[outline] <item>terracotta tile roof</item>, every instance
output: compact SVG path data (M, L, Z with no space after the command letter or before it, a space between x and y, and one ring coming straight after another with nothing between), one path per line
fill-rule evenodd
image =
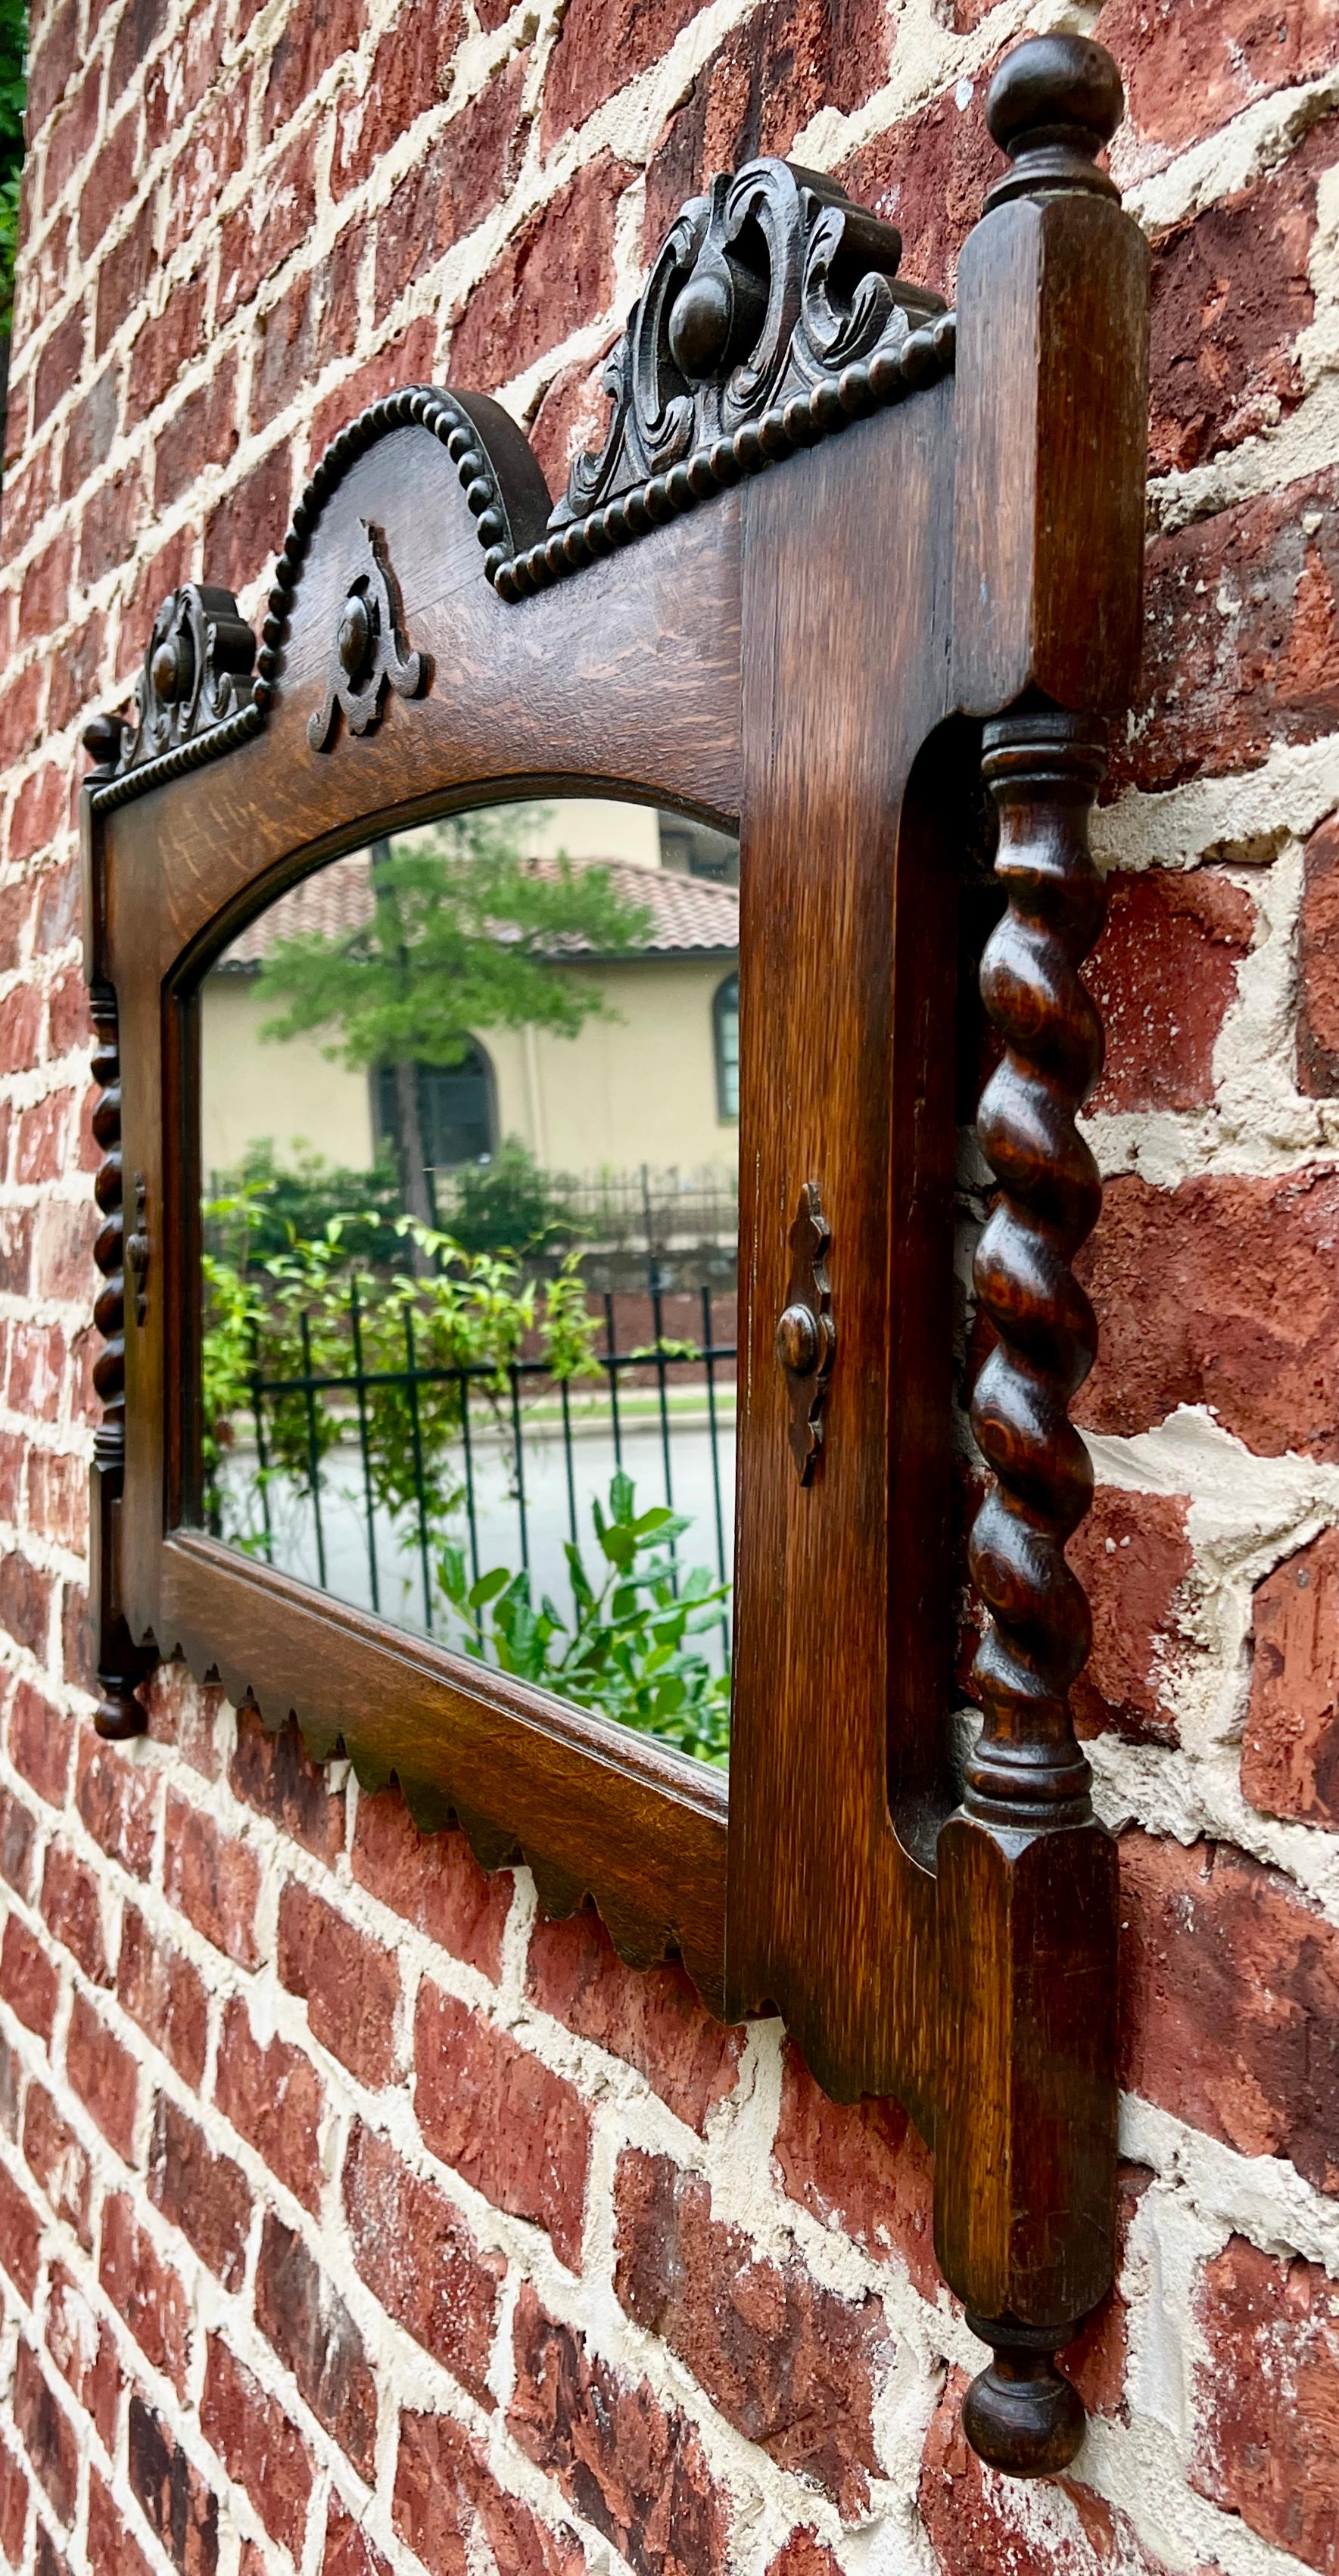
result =
M651 913L648 937L625 954L642 956L735 955L738 947L738 893L733 887L619 860L581 860L575 864L606 867L617 894ZM258 966L279 940L301 934L337 936L362 926L372 915L369 853L362 851L325 866L282 897L252 923L224 953L219 962L224 969ZM592 953L584 937L571 934L554 943L554 955L575 956Z

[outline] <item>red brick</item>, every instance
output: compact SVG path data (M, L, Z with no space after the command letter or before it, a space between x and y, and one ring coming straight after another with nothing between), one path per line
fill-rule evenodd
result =
M936 2296L939 2280L933 2252L932 2159L902 2107L891 2099L865 2099L852 2106L832 2104L812 2080L794 2043L787 2040L783 2060L782 2098L774 2151L786 2192L828 2227L850 2236L877 2259L900 2255L914 2284L931 2300Z
M366 2480L374 2476L377 2415L376 2390L361 2338L348 2309L299 2236L270 2212L265 2215L256 2279L255 2300L256 2321L295 2380L303 2399Z
M127 2529L124 2513L115 2503L94 2466L89 2474L89 2500L87 2541L89 2576L154 2576L149 2562Z
M155 1937L137 1909L128 1905L124 1910L117 1976L117 1995L123 2009L148 2035L191 2089L198 2089L203 2078L207 2040L207 1999L204 1984L194 1964Z
M508 2417L509 2428L528 2457L554 2475L570 2503L612 2542L639 2576L701 2576L701 2571L725 2566L729 2516L725 2499L713 2481L696 2431L684 2417L663 2410L646 2383L630 2380L590 2351L575 2331L547 2314L529 2283L522 2286L515 2317L516 2382Z
M163 600L198 571L196 538L191 528L181 528L171 535L156 552L145 557L122 607L117 677L129 681L138 676L143 661L144 639Z
M66 1336L59 1326L16 1323L11 1327L6 1399L11 1410L34 1420L53 1422L58 1418L67 1354Z
M572 2086L502 2030L424 1980L419 1991L415 2028L416 2104L421 2132L429 2148L497 2207L545 2227L561 2260L574 2270L579 2268L591 2131L591 2112Z
M329 2502L324 2549L321 2564L321 2576L391 2576L388 2563L370 2541L361 2525L342 2506L333 2493Z
M266 143L295 116L339 57L357 46L366 22L363 0L334 0L320 11L299 10L289 13L272 54L262 102L262 134Z
M0 1031L0 1073L28 1070L37 1062L40 1039L40 997L34 989L20 987L12 998L7 996L6 1024ZM11 856L20 855L11 846Z
M766 0L740 27L730 31L696 75L686 97L667 122L649 163L643 241L647 260L653 259L682 204L708 187L716 172L735 170L759 154L787 155L797 133L824 106L850 113L887 79L893 30L885 0ZM593 10L596 0L578 0L570 10L553 61L560 62L569 31ZM545 88L545 128L556 128L562 109L548 110L555 93L552 69ZM614 36L622 10L605 10L605 31ZM619 83L627 76L614 57Z
M1197 2304L1199 2326L1209 2353L1197 2376L1201 2431L1190 2475L1195 2490L1242 2519L1248 2528L1327 2576L1339 2562L1339 2489L1334 2480L1335 2428L1339 2418L1339 2288L1317 2264L1276 2259L1236 2236L1205 2270Z
M369 1939L312 1892L290 1881L279 1900L278 1971L282 1983L307 2002L310 2031L363 2083L375 2087L391 2082L396 2071L395 2020L400 1997L399 1972L393 1955Z
M530 126L521 104L530 56L523 51L507 58L483 90L460 111L399 182L377 221L375 317L379 322L410 284L439 262L454 243L470 233L515 181ZM398 34L399 21L384 42L393 43Z
M31 2348L21 2341L14 2368L12 2408L14 2426L59 2521L67 2526L73 2518L78 2482L79 2445L71 2420L51 2389Z
M11 1914L6 1923L0 1953L0 1992L15 2016L46 2043L50 2040L57 1995L57 1969L35 1937Z
M451 84L451 62L464 30L459 0L407 0L377 45L365 86L360 92L345 91L335 102L335 135L331 166L331 189L337 199L362 182L419 116L440 106ZM502 194L500 185L487 191L495 199Z
M904 241L901 273L910 281L952 297L961 245L981 214L987 188L1003 166L984 124L981 105L993 67L988 64L961 103L957 85L934 98L922 109L863 146L834 173L855 201L896 225Z
M1287 0L1287 5L1262 5L1260 0L1107 0L1095 30L1120 62L1126 83L1129 120L1142 145L1161 145L1156 161L1209 133L1270 92L1308 80L1333 66L1339 26L1335 0Z
M171 134L187 121L217 78L226 33L224 0L198 0L147 71L144 88L146 134L157 139Z
M251 2193L240 2167L229 2157L213 2153L196 2123L166 2096L159 2095L148 2161L148 2196L171 2224L177 2226L227 2290L239 2288L243 2277L252 2206Z
M766 2576L842 2576L838 2563L810 2526L797 2529L769 2564Z
M1279 171L1242 193L1219 201L1155 245L1152 274L1151 368L1153 389L1152 466L1157 471L1185 469L1260 432L1295 406L1305 388L1293 347L1315 312L1308 266L1314 235L1318 176L1336 157L1336 119L1328 116L1313 128Z
M30 434L34 435L58 403L73 386L83 369L86 335L86 316L82 307L76 307L58 324L45 343L36 366Z
M159 405L184 368L203 350L207 287L202 277L197 276L174 286L162 312L148 317L141 324L131 350L128 371L126 412L128 426L144 418Z
M527 433L552 495L557 496L566 490L571 467L578 454L600 452L610 417L610 401L599 380L610 340L593 360L581 359L558 371L544 395Z
M500 2576L583 2576L588 2561L568 2528L550 2529L519 2499L498 2486L481 2449L462 2426L443 2416L405 2414L402 2418L392 2510L396 2531L407 2541L432 2576L464 2576L467 2569L481 2564ZM349 2560L349 2576L362 2576L362 2563L355 2557Z
M184 496L210 464L225 464L238 443L238 404L236 360L226 351L207 382L189 392L160 428L154 451L154 506L162 511Z
M822 2487L849 2521L869 2506L868 2477L879 2469L871 2419L875 2393L893 2352L883 2306L870 2295L852 2302L821 2286L796 2259L782 2265L757 2254L742 2230L712 2218L710 2184L665 2157L625 2150L616 2171L616 2294L636 2323L672 2347L729 2422L782 2467Z
M312 2465L304 2442L279 2405L217 2336L211 2334L200 2414L201 2429L234 2479L245 2488L272 2539L289 2549L295 2561L301 2558L312 2483Z
M311 120L255 178L243 205L224 218L220 231L220 265L216 315L219 326L243 306L253 303L259 287L280 268L295 249L310 235L315 213L314 158L320 127Z
M247 157L247 127L251 90L249 67L245 65L227 88L220 87L190 131L168 174L164 258L168 257L195 233L216 225L219 197L231 178L244 167Z
M364 408L401 385L431 381L435 375L436 321L428 316L420 316L364 364L346 376L318 404L309 422L306 453L313 462L320 457L335 435Z
M137 1757L131 1747L102 1742L87 1727L80 1732L77 1750L75 1802L83 1825L105 1853L136 1879L145 1880L149 1875L153 1852L156 1775Z
M733 2090L744 2043L743 2031L723 2028L703 2009L686 1974L675 1965L643 1972L624 1968L599 1920L587 1912L564 1922L539 1921L532 1936L527 1966L527 1992L542 2008L580 2034L632 2063L677 2116L702 2133L709 2110Z
M87 1464L84 1459L64 1453L34 1448L29 1458L29 1528L82 1557L87 1553Z
M52 501L54 485L54 448L49 444L19 470L5 469L5 528L7 552L16 557L32 536Z
M1152 871L1111 877L1107 926L1085 970L1085 979L1104 1017L1106 1069L1090 1104L1091 1111L1176 1110L1196 1107L1213 1097L1213 1049L1238 988L1237 968L1249 949L1254 912L1250 896L1219 871L1205 869L1187 873Z
M43 208L49 213L66 188L76 169L93 147L100 126L103 65L94 60L75 89L67 91L47 139L43 173Z
M115 2443L117 2413L122 2382L112 2335L105 2322L97 2316L63 2264L53 2266L48 2298L45 2339L54 2364L68 2384L80 2410L93 2421L105 2450L112 2452Z
M11 2139L17 2141L19 2129L19 2112L23 2087L23 2069L20 2059L7 2039L0 2033L0 2126Z
M451 332L450 379L459 386L491 391L521 372L580 325L593 321L608 307L614 290L613 233L617 202L632 173L606 151L584 166L508 243L483 281L472 292Z
M25 129L28 145L32 144L66 91L72 87L81 64L78 13L73 0L67 0L54 12L45 31L35 40L28 70Z
M62 1715L36 1688L23 1679L17 1683L8 1721L7 1742L10 1760L39 1795L56 1808L64 1805L68 1791L75 1732L72 1721Z
M116 97L128 86L137 69L153 51L163 33L169 17L168 0L130 0L119 21L114 41L110 66L109 93ZM146 138L150 150L155 147L161 136Z
M46 2525L39 2521L35 2530L33 2565L33 2576L75 2576L69 2560L61 2552Z
M253 429L262 430L307 388L324 366L352 351L358 334L357 273L363 246L362 228L355 223L342 233L325 256L293 280L278 300L257 317L258 345L251 382L250 416Z
M0 2163L0 2262L26 2301L31 2305L35 2299L39 2268L41 2222L27 2195L5 2166Z
M171 2379L180 2397L184 2392L190 2328L190 2302L182 2278L160 2257L148 2232L140 2225L133 2200L127 2193L112 2194L104 2205L99 2276L102 2287L150 2362Z
M66 2038L65 2057L67 2080L109 2142L127 2162L132 2159L134 2126L138 2104L138 2078L135 2063L127 2050L110 2033L93 2004L80 1994L74 1996Z
M20 1115L14 1141L13 1178L22 1185L55 1181L62 1173L65 1159L66 1130L74 1096L69 1090L53 1091Z
M501 2257L480 2251L466 2222L437 2185L411 2171L387 2141L358 2122L354 2128L345 2162L343 2197L355 2265L386 2311L454 2374L484 2407L495 2403L485 2380L496 2323L498 2288L505 2268Z
M245 2003L236 1998L226 2005L215 2079L215 2100L220 2110L294 2195L310 2210L318 2208L323 2180L318 2144L325 2099L321 2079L301 2051L276 2038L262 2046L254 2036Z
M148 2402L137 2392L132 2392L129 2410L128 2468L131 2487L146 2519L182 2576L216 2576L219 2558L219 2501Z
M222 1829L215 1820L169 1789L167 1804L164 1861L164 1889L168 1899L207 1940L245 1967L260 1963L253 1924L259 1888L259 1866L254 1850Z
M1304 884L1298 931L1299 1000L1297 1052L1298 1087L1312 1097L1335 1097L1339 1089L1339 817L1329 817L1309 839L1304 856Z
M184 1665L159 1664L142 1690L150 1742L177 1746L190 1766L208 1780L221 1778L222 1765L217 1742L216 1722L224 1703L222 1690L216 1685L197 1685Z
M203 579L238 591L254 580L280 548L286 532L292 479L291 458L286 440L273 448L233 486L209 513L205 525Z
M1339 475L1332 469L1161 536L1148 551L1144 683L1128 750L1118 761L1118 775L1148 790L1260 763L1276 743L1304 743L1334 729L1339 719L1339 656L1336 652L1335 590L1339 574Z
M500 1971L502 1938L515 1884L510 1871L487 1873L478 1866L462 1833L454 1829L425 1836L415 1825L397 1789L376 1795L358 1794L351 1857L354 1878L375 1897L442 1947L496 1981Z
M0 2550L13 2569L22 2565L30 2492L26 2476L6 2441L0 2439ZM102 2570L96 2570L94 2576L102 2576Z
M1123 2160L1118 2170L1116 2278L1112 2288L1070 2344L1057 2355L1061 2366L1077 2387L1090 2416L1104 2414L1127 2422L1126 2381L1129 2353L1129 2307L1122 2284L1130 2232L1139 2204L1153 2177L1150 2168Z
M86 1307L92 1248L97 1229L97 1213L91 1199L74 1203L49 1199L39 1206L34 1245L34 1263L38 1293L56 1300Z
M85 2249L91 2249L90 2205L92 2176L88 2153L52 2096L39 2082L30 2083L25 2108L23 2150L29 2169L56 2217L70 2225Z
M1282 1875L1222 1846L1199 1843L1188 1849L1132 1831L1121 1841L1124 2074L1129 2088L1248 2155L1286 2155L1320 2191L1339 2190L1339 1933L1305 1903Z
M36 1830L36 1818L26 1804L7 1789L0 1789L0 1875L25 1900L31 1896L33 1885L33 1853Z
M90 1870L64 1843L52 1842L46 1854L40 1902L42 1915L55 1940L70 1951L92 1983L107 1984L110 1979L98 1884Z
M265 1726L256 1710L244 1708L238 1711L236 1739L229 1767L229 1782L235 1794L319 1857L332 1862L343 1849L345 1804L342 1788L332 1792L327 1767L311 1760L292 1720L276 1733Z
M68 783L58 764L50 763L22 783L11 810L8 838L8 854L11 860L33 856L50 847L61 831L68 800Z
M1260 1455L1281 1455L1294 1449L1328 1461L1339 1457L1339 1289L1332 1254L1339 1213L1339 1174L1316 1165L1275 1180L1230 1176L1193 1180L1171 1190L1154 1189L1137 1176L1124 1175L1108 1183L1098 1232L1078 1264L1099 1316L1100 1344L1097 1369L1075 1408L1080 1419L1096 1430L1130 1434L1151 1427L1180 1405L1206 1405L1226 1429Z
M94 353L100 357L114 340L129 317L141 310L155 272L156 254L154 235L155 207L152 195L136 213L127 231L102 260L97 272Z
M544 151L569 127L580 123L606 100L661 57L696 13L697 0L617 0L602 8L597 0L571 0L549 66L545 82L542 139Z
M133 467L105 480L84 504L80 532L79 581L84 589L93 589L106 575L128 560L145 515L146 497L142 473Z
M1253 1617L1254 1644L1249 1703L1243 1739L1241 1777L1244 1794L1264 1813L1339 1829L1339 1532L1328 1530L1277 1567L1255 1590Z
M33 1222L31 1212L23 1209L0 1209L0 1290L19 1297L28 1294L30 1280Z
M132 201L142 166L138 108L134 105L112 125L104 125L95 154L80 191L77 213L78 245L81 258L88 261L116 215ZM109 111L114 101L114 92L109 98Z

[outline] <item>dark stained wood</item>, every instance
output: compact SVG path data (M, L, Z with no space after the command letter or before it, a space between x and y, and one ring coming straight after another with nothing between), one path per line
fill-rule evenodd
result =
M1071 2456L1083 2415L1052 2357L1110 2280L1114 2186L1115 1848L1093 1821L1066 1695L1087 1648L1087 1605L1063 1555L1088 1489L1067 1406L1092 1347L1071 1261L1097 1203L1073 1120L1096 1064L1096 1022L1077 973L1100 912L1082 825L1100 766L1093 721L1129 696L1138 641L1147 253L1094 158L1119 112L1119 83L1102 49L1061 36L1023 45L995 81L988 115L1011 160L962 259L959 323L895 279L895 236L826 183L761 162L685 213L615 361L611 441L554 511L524 438L487 399L410 387L371 406L318 465L283 545L249 683L232 602L215 670L202 594L178 593L158 621L130 738L104 721L89 795L90 967L102 1036L104 1423L95 1471L95 1632L105 1723L139 1724L133 1684L154 1651L175 1652L376 1785L397 1777L425 1830L456 1815L488 1867L524 1854L551 1911L594 1898L627 1959L681 1955L711 2009L734 2017L776 2006L832 2094L896 2093L936 2149L936 2234L943 2268L994 2353L964 2419L981 2454L1018 2475L1053 2471ZM211 960L286 884L397 826L478 802L567 791L638 797L740 828L741 1190L737 1644L730 1780L254 1564L198 1533L198 978ZM981 1651L984 1736L960 1783L949 1768L955 996L966 805L983 719L1009 910L988 952L984 991L1008 1045L980 1123L1002 1190L977 1277L1000 1343L977 1391L976 1432L996 1482L977 1525L974 1567L992 1622ZM135 1298L125 1319L120 1123L132 1178ZM761 272L796 292L763 310ZM214 719L183 721L185 684Z

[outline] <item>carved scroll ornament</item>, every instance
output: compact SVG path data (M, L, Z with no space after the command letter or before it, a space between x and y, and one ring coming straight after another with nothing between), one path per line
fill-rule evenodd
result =
M99 811L115 806L147 786L194 767L259 730L263 715L253 699L252 678L257 643L231 592L219 586L189 584L168 596L155 618L129 717L113 719L121 728L120 750L95 794Z
M342 711L351 733L363 736L378 724L388 689L412 699L426 686L431 671L426 656L409 648L404 633L401 599L383 531L365 519L361 522L367 560L351 580L338 620L331 670L322 707L309 720L308 735L314 750L330 749L338 711Z

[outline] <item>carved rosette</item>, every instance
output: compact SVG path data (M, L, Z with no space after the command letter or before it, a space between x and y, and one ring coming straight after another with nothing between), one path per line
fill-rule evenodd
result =
M896 229L851 203L835 181L778 159L763 157L687 204L669 231L649 281L603 371L613 410L603 448L575 460L565 498L552 511L547 538L498 568L495 586L509 600L546 586L724 488L944 374L953 364L955 324L941 297L897 279L902 244Z
M351 733L363 736L379 723L388 689L409 698L419 695L428 683L431 668L425 655L409 648L403 629L403 607L383 531L367 520L361 520L366 560L351 578L338 621L331 669L322 706L309 720L308 737L315 751L330 749L338 712L342 712Z

